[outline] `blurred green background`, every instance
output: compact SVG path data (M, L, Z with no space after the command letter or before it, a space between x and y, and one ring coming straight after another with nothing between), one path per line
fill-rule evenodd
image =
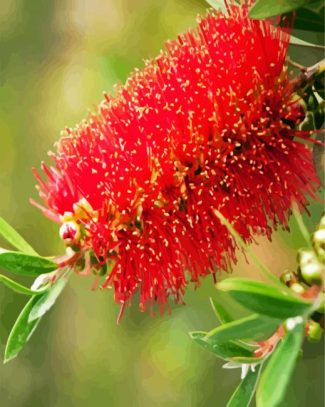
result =
M59 241L57 228L28 203L29 197L36 198L31 167L39 165L65 126L74 126L100 101L104 90L110 91L118 80L124 81L134 66L142 66L142 59L157 55L165 40L195 24L196 15L204 12L206 5L203 0L10 0L0 0L0 214L21 232L39 252L47 255L64 253ZM217 324L208 297L215 295L212 279L208 278L196 292L189 288L186 297L187 305L174 307L173 315L151 317L138 311L136 306L126 312L121 325L116 326L117 308L110 292L91 292L91 280L74 277L54 308L48 313L19 357L5 366L0 363L0 404L5 407L36 406L154 406L171 407L224 406L240 377L240 372L221 369L222 363L190 341L187 331L212 328ZM324 405L323 384L322 344L306 344L303 357L298 363L284 406L320 406ZM261 239L255 251L277 274L287 268L295 268L295 249L303 242L293 221L291 234L277 232L272 243ZM14 321L27 298L0 286L0 352L2 356L7 337ZM241 276L256 276L257 271L241 258L234 271ZM292 52L299 62L314 62L321 57L315 52L307 55L296 48ZM319 218L323 206L318 202L311 206L312 218L304 217L311 228Z

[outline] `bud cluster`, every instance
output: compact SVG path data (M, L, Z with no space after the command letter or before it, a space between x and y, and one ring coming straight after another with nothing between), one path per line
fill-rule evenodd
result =
M324 214L317 229L313 234L311 239L312 247L299 250L297 258L298 264L297 272L287 271L281 276L281 280L297 294L305 298L320 298L318 309L312 315L311 319L308 320L305 329L307 338L312 342L319 341L322 336L324 325L325 301L324 289L325 273L325 216Z

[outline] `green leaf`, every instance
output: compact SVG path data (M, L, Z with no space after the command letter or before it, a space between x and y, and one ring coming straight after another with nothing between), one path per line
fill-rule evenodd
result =
M51 289L45 289L32 296L20 314L13 327L8 339L5 351L5 363L17 356L36 328L41 318L53 305L67 283L71 270L67 270L67 272L53 285Z
M225 14L228 14L228 12L225 0L206 0L207 3L213 8L220 11ZM232 8L235 4L234 3L240 4L240 0L236 0L231 3Z
M306 6L308 9L318 13L322 12L322 10L324 7L324 1L322 0L311 0Z
M304 47L318 49L322 51L324 51L325 49L325 47L321 45L308 42L296 37L292 35L290 37L290 43L291 45Z
M315 12L306 8L302 8L297 10L294 22L294 28L300 30L324 33L324 6L320 12Z
M289 380L294 368L295 363L297 359L303 339L304 325L300 323L287 333L272 355L262 375L258 386L256 398L258 407L272 407L279 406L285 393Z
M240 305L227 293L221 292L223 291L218 291L218 294L213 298L210 297L210 302L213 310L220 324L225 324L244 317L249 315L250 312L244 307Z
M207 337L216 340L219 344L225 342L229 340L261 340L266 339L271 336L280 324L281 320L269 318L258 314L254 314L249 316L220 326L208 332Z
M230 278L224 280L217 284L217 287L222 291L227 292L238 302L252 311L278 319L283 319L303 314L309 311L314 303L301 299L287 292L261 282L242 278Z
M217 357L225 360L229 360L234 357L246 357L250 358L254 357L252 350L245 346L241 344L237 343L233 341L230 341L226 343L220 344L212 338L206 338L207 332L200 331L190 332L190 337L198 344L206 350L213 353Z
M227 9L224 0L206 0L209 5L215 9L218 10L222 11L223 13L227 13Z
M279 1L269 0L257 0L253 7L251 9L249 13L249 17L253 19L262 19L271 17L287 13L298 9L306 5L312 1L310 0L283 0Z
M218 319L221 324L225 324L229 322L232 322L235 318L230 315L232 314L230 314L225 306L227 299L224 298L227 296L222 293L219 293L223 295L218 295L217 298L210 298L210 302L213 309Z
M36 276L40 274L47 273L53 271L58 267L55 263L48 259L43 257L35 256L30 255L19 252L9 251L0 249L0 267L1 267L11 272L21 275L32 276Z
M264 360L264 356L262 357L258 357L254 356L250 357L236 356L231 359L233 363L236 363L241 365L244 364L256 364L260 363Z
M40 319L28 322L28 318L31 310L34 306L44 294L31 297L21 312L16 321L9 335L5 350L4 363L6 363L16 357L21 350L29 339L39 323Z
M28 295L38 295L48 290L48 287L44 289L38 290L33 290L24 286L9 278L3 275L0 275L0 282L1 282L8 287L14 291L21 294Z
M310 111L312 111L316 110L319 104L317 98L315 94L311 88L310 88L306 90L306 95L304 99L306 104L307 113L314 113ZM315 123L313 121L313 127L307 128L305 129L309 130L313 130L317 127L315 127Z
M256 366L254 371L250 370L249 371L244 379L240 383L233 394L226 407L248 407L252 401L256 388L257 383L259 378L261 368L260 366Z
M0 235L8 242L13 246L22 252L26 253L27 254L38 256L38 254L24 239L20 234L1 217L0 218Z
M54 304L57 299L65 287L68 280L66 277L62 277L43 295L39 299L35 304L31 310L28 318L28 322L31 322L42 317Z
M300 123L299 128L301 130L307 131L312 130L314 130L316 126L315 127L314 113L310 111L307 111L304 119L302 123Z

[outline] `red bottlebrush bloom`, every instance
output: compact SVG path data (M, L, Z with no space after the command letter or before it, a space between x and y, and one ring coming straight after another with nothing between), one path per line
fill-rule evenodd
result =
M176 40L167 42L165 49L155 60L148 61L143 69L134 71L123 87L117 88L115 97L107 96L98 108L98 112L73 130L67 130L57 145L57 153L52 155L54 167L44 166L45 182L37 173L40 195L48 208L42 208L48 216L62 223L61 235L79 254L86 274L92 270L107 275L102 287L114 287L116 301L123 305L138 290L141 309L156 302L164 309L171 294L178 303L182 299L188 279L199 284L199 278L220 269L227 270L235 258L235 242L215 214L216 209L222 212L246 241L251 241L254 234L270 235L273 228L280 224L286 227L292 199L304 207L307 203L306 194L313 194L318 185L309 148L293 139L300 134L296 126L303 118L285 63L289 34L269 21L253 21L248 18L246 7L230 6L228 15L213 11L198 22L197 28L179 36Z

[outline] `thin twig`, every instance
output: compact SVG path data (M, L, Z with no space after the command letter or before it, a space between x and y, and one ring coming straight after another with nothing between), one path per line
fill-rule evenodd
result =
M325 47L321 45L315 44L307 44L309 45L305 44L299 43L300 44L291 42L290 45L291 46L303 47L308 48L312 48L324 51Z
M302 71L303 72L307 70L307 67L294 61L289 57L287 57L286 60L289 65L291 65L296 68Z

